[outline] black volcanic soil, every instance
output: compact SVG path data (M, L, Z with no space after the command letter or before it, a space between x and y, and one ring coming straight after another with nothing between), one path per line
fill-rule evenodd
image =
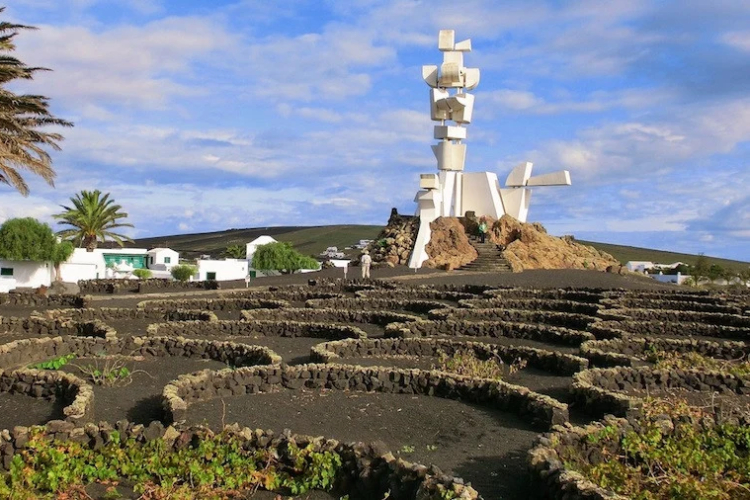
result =
M21 394L0 393L0 429L13 429L14 426L22 426L43 425L51 420L64 419L63 410L64 405L62 401L55 399L49 400L41 398L36 398Z
M240 396L191 404L188 410L188 424L208 424L213 428L236 422L244 426L281 431L288 428L298 433L324 436L344 441L382 441L386 447L406 460L436 465L444 471L458 475L471 483L487 499L530 499L529 480L526 474L525 455L537 433L527 422L514 414L485 408L470 404L434 397L341 391L295 391L284 390L275 393Z
M163 357L142 361L128 361L123 364L132 372L132 382L126 385L120 383L110 387L92 384L94 389L94 413L92 417L93 422L105 421L113 423L123 419L146 425L154 420L162 420L163 416L161 400L161 394L165 385L180 375L207 369L217 370L227 368L225 364L216 361L175 357ZM92 358L78 358L61 368L65 371L86 379L79 367L96 366L101 369L106 365L104 360Z

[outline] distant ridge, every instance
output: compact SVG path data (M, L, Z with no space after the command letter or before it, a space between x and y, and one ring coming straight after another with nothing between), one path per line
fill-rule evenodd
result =
M217 259L229 245L243 245L262 235L270 235L280 241L289 242L302 253L316 256L330 246L336 246L340 249L356 244L360 239L375 239L383 227L374 225L331 225L329 226L283 226L250 228L201 233L172 235L137 239L134 243L127 246L149 248L163 246L167 246L180 252L183 258L196 258L205 253ZM622 245L576 240L610 254L623 263L630 261L650 261L660 263L671 263L679 261L688 264L694 264L698 256L694 255ZM750 263L726 259L707 257L711 263L715 263L727 269L736 271L747 269ZM350 255L355 255L359 251L349 251Z

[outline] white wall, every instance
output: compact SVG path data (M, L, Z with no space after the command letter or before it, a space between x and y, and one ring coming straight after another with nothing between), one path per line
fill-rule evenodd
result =
M682 275L680 272L675 275L655 274L650 276L657 281L664 283L674 283L680 285L690 278L690 275Z
M173 267L179 264L179 253L171 249L165 248L159 248L157 249L152 249L148 254L147 267L150 269L169 271ZM165 263L165 257L170 259L169 263ZM153 263L151 262L151 258L153 258Z
M20 261L0 260L0 267L13 269L13 277L0 277L0 279L8 280L3 288L8 288L13 280L16 287L31 287L36 288L42 286L49 286L54 278L54 266L50 262Z
M76 248L71 256L64 265L65 267L69 264L78 265L93 266L94 268L93 276L85 279L104 279L106 272L106 264L101 249L97 249L92 252L88 252L83 248Z
M96 279L97 267L96 263L72 263L68 262L61 264L60 269L62 282L76 283L80 280L89 280ZM100 278L104 277L103 273Z
M228 259L224 260L197 260L198 274L197 281L203 281L207 280L207 274L211 272L216 273L215 280L220 281L237 280L244 279L248 274L248 261L239 259Z

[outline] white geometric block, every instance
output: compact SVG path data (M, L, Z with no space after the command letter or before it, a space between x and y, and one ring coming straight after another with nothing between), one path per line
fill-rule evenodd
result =
M466 144L460 144L447 141L443 141L438 144L431 147L438 163L438 170L464 171L466 155Z
M528 162L524 162L513 168L513 169L506 179L505 184L508 187L521 187L526 185L526 183L530 177L533 167L533 163Z
M518 189L500 189L499 191L505 213L513 217L521 222L527 222L527 218L529 209L529 204L531 196L531 190L524 188Z
M439 180L437 174L420 174L420 188L425 190L436 189L439 187Z
M464 67L464 58L462 52L452 51L444 52L443 56L444 58L443 63L455 63L460 67Z
M429 86L434 88L438 86L438 65L423 65L422 68L422 76L424 80Z
M458 93L453 96L447 98L447 103L450 109L450 119L458 123L470 123L472 118L475 95L463 93Z
M528 179L526 185L530 187L533 186L556 186L571 185L570 173L566 170L563 170L532 177Z
M438 49L441 51L453 51L455 44L455 30L440 30L438 37Z
M464 85L463 85L466 90L472 90L478 86L480 79L480 70L477 68L465 68L464 71Z
M442 121L451 119L450 114L451 110L446 101L450 96L447 90L437 88L433 88L430 93L431 103L431 119L434 121Z
M460 42L456 42L454 45L454 50L457 51L466 52L470 52L472 48L471 47L471 41L472 40L468 39Z
M463 127L443 125L438 125L434 127L434 139L461 140L466 139L467 133L467 129Z
M443 63L440 68L440 72L438 80L438 85L441 87L463 87L464 81L462 67L455 63L447 62L449 63Z

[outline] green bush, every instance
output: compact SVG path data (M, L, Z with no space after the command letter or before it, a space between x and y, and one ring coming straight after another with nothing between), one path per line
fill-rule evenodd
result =
M644 404L643 415L637 422L637 430L630 430L623 433L612 425L587 435L588 446L586 450L570 447L560 447L559 453L567 468L580 472L588 479L602 487L635 500L666 500L670 499L701 500L708 499L723 500L746 499L750 490L750 427L731 423L712 424L714 418L711 409L689 406L684 400L650 399ZM592 445L596 447L600 458L594 464L589 460Z
M265 271L271 270L290 274L302 269L318 269L318 263L315 259L302 255L292 247L292 245L286 242L276 242L258 246L253 256L252 267L255 269Z
M134 275L140 279L147 279L151 277L152 276L152 272L150 270L146 269L135 269L133 272Z
M40 432L39 426L30 430L27 444L13 456L9 474L0 475L0 498L52 498L49 494L62 493L54 498L85 498L81 496L63 496L62 492L96 482L110 484L114 481L129 481L146 498L229 498L231 493L237 490L253 490L260 487L270 490L285 490L297 496L313 489L331 490L342 465L341 456L334 451L315 451L313 443L301 448L291 442L282 449L246 449L239 440L227 433L204 437L199 441L178 450L168 448L160 438L142 444L131 438L127 439L116 431L111 431L104 445L94 450L86 444L70 441L53 441Z
M175 266L171 269L171 274L173 278L179 281L184 282L188 281L196 274L197 270L195 266L183 264Z

